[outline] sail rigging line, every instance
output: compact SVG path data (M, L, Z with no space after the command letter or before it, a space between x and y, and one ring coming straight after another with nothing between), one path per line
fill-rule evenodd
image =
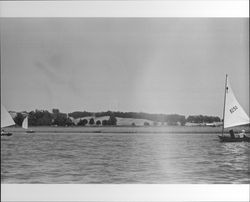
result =
M222 137L224 134L224 125L225 119L224 121L225 117L225 108L226 98L227 84L227 79L228 75L226 74L225 84L224 97L224 101L223 114L223 118L222 133Z

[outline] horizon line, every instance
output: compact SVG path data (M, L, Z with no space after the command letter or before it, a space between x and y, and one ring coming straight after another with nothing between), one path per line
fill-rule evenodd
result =
M55 109L59 110L59 113L69 114L75 112L86 112L95 114L96 113L113 112L130 113L142 113L146 114L163 115L179 115L187 117L190 116L200 116L198 115L205 116L212 116L222 118L218 115L214 115L208 114L210 115L204 114L191 114L185 115L181 113L159 113L153 112L135 111L126 111L112 110L94 111L80 110L76 110L69 112L64 112L57 108L51 108L53 109L47 110L49 109L43 109L25 110L9 110L7 111L12 112L19 113L26 112L30 113L29 112L38 110L39 111L46 111L51 112Z

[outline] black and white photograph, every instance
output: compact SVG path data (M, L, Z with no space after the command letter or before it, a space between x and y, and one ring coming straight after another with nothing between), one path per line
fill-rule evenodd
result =
M1 183L6 191L9 185L116 185L136 185L222 185L250 185L249 155L250 135L249 101L249 18L243 17L223 18L219 17L53 17L0 17L1 53Z
M249 183L248 151L250 138L249 133L249 84L248 51L249 19L167 18L130 19L114 18L6 18L1 20L1 90L2 94L1 117L1 183L75 183L79 184L98 183L110 184L157 183L171 184L200 183Z

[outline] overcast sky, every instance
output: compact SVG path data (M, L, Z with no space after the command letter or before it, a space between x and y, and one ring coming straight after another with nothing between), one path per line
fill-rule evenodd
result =
M228 73L232 87L238 100L249 115L249 106L249 39L249 31L248 19L237 18L209 18L177 18L143 18L139 19L127 18L42 18L14 19L1 19L1 100L7 109L16 111L27 110L59 108L62 112L69 112L78 110L97 111L111 110L156 113L176 113L186 115L202 114L222 116L225 74Z

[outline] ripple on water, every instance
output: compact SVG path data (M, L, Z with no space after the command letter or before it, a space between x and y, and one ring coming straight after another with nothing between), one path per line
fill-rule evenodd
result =
M1 141L1 179L2 183L119 183L193 183L249 183L249 177L250 175L248 162L249 158L249 143L220 143L216 138L216 134L135 134L77 134L38 134L30 136L17 134L8 139L6 138Z

